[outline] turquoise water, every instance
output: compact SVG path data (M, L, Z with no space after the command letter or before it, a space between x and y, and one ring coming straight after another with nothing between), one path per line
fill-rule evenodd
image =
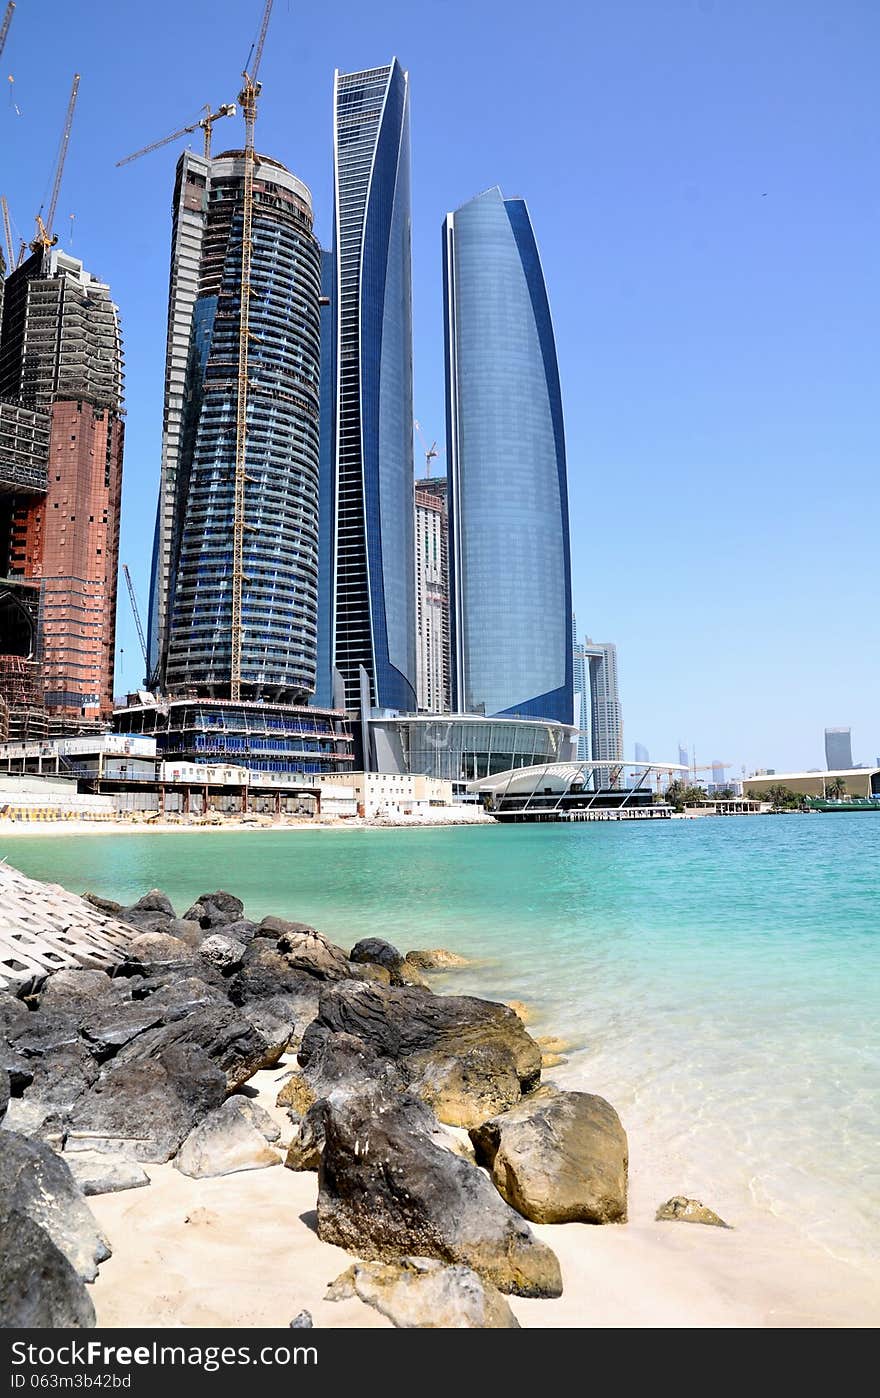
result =
M168 890L180 911L200 892L220 886L240 894L251 916L273 911L310 921L347 946L366 934L382 935L401 947L444 945L470 955L479 963L437 986L524 1000L536 1009L535 1034L562 1034L572 1045L553 1077L600 1092L616 1104L630 1135L632 1162L660 1198L679 1192L700 1194L737 1220L771 1213L814 1243L861 1266L871 1265L880 1245L878 1153L880 1038L880 817L867 814L592 825L131 835L0 839L0 854L31 875L130 901L153 885Z

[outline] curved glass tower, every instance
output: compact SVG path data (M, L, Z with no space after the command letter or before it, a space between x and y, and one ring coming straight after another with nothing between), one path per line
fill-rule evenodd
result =
M314 692L316 683L319 483L320 250L312 231L311 199L307 188L278 162L259 156L254 183L245 510L243 631L241 669L242 698L288 703L301 701ZM165 651L162 679L167 691L223 699L230 693L235 438L244 161L241 152L228 152L209 161L190 162L191 199L200 212L197 295L192 301L180 412L174 426L174 470L164 474L159 522L168 521L154 567L163 572L154 591L167 595L164 607L154 606L154 618L164 613Z
M372 706L407 711L416 709L415 579L414 574L410 155L408 78L396 58L388 66L335 76L334 107L334 281L335 377L334 490L336 517L333 545L333 658L345 685L347 705L360 708L360 672L366 672Z
M444 227L444 298L447 389L447 452L450 482L450 617L454 711L573 721L572 620L566 462L560 385L550 309L537 246L525 201L505 199L495 187L448 215Z

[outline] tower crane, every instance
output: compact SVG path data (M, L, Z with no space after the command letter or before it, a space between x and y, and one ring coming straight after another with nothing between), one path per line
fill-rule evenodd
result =
M238 357L235 468L234 479L233 557L232 581L230 698L235 703L241 697L243 559L245 526L245 502L249 357L252 242L253 194L255 158L255 127L258 98L261 90L258 75L274 0L265 0L258 40L248 59L248 65L242 74L243 86L238 98L245 121L244 175L242 226L242 262Z
M139 641L145 664L145 677L149 675L149 662L146 642L130 572L127 564L123 563L122 568L126 583Z
M236 115L236 105L232 103L220 104L216 112L212 111L211 104L205 104L205 115L196 122L186 126L165 137L150 144L116 162L117 169L174 141L201 128L204 133L204 158L209 160L211 153L212 126L220 118Z
M51 232L54 220L69 142L80 80L80 74L75 74L73 80L66 116L57 158L53 185L45 222L42 217L42 207L36 217L37 231L34 239L30 244L30 248L34 252L54 246L58 241L58 237Z
M12 18L13 13L16 7L13 0L9 0L6 6L2 23L0 23L0 56L2 54L6 41Z
M10 271L12 270L14 261L13 246L9 212L7 202L5 196L0 196L0 207L2 207L2 213L6 251L7 255L7 265Z
M414 425L421 441L423 449L425 461L425 479L430 478L430 464L432 460L438 458L439 454L436 439L429 448L426 444L426 440L424 434L418 421L414 421Z

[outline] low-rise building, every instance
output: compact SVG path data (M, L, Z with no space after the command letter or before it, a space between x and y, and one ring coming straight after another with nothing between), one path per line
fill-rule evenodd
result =
M824 771L787 773L773 771L743 778L743 796L765 800L770 787L782 787L799 795L818 798L839 797L880 798L880 767L863 767Z
M323 777L321 782L322 792L322 810L329 814L326 803L328 793L338 787L340 791L350 788L355 792L358 814L369 818L382 815L413 815L431 808L451 806L453 802L452 781L416 774L360 772Z

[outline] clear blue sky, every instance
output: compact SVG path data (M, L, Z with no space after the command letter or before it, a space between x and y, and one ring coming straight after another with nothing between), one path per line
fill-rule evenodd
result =
M313 188L318 236L330 236L332 73L400 58L411 73L416 414L430 439L444 435L439 225L445 212L492 184L529 200L554 312L566 411L576 607L580 629L618 645L628 755L637 739L656 757L674 758L679 737L696 748L697 760L786 768L819 765L824 725L852 724L856 761L880 755L877 575L878 469L878 61L880 10L873 0L592 0L536 6L516 0L378 0L321 7L277 0L265 57L258 145L293 168ZM2 66L15 91L0 95L0 183L23 233L46 192L73 69L82 71L79 105L56 227L75 252L111 285L122 312L127 362L127 436L121 557L132 569L144 611L159 461L171 190L178 144L116 171L114 160L196 118L203 102L234 101L262 0L19 1ZM126 597L120 595L118 691L137 680L141 669ZM217 125L215 149L241 141L239 119Z

